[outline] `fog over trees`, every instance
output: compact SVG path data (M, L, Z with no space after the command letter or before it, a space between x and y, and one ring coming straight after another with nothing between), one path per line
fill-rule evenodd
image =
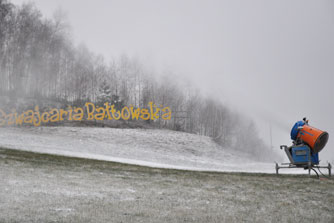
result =
M41 13L32 3L16 6L5 0L0 0L0 108L8 111L13 108L23 109L21 105L17 104L18 99L34 99L36 103L40 101L48 101L64 105L80 106L87 102L92 102L98 105L108 101L113 104L118 103L119 106L130 105L143 108L151 101L156 104L170 107L173 114L171 120L160 120L152 121L146 124L151 126L170 129L208 136L224 146L255 154L259 157L267 156L271 152L259 137L253 122L233 112L227 107L214 98L205 96L198 92L196 88L177 80L177 75L167 72L162 76L156 74L154 70L147 67L137 59L122 55L108 62L101 56L96 55L83 45L76 45L71 39L69 26L63 19L62 12L56 12L54 18L44 18Z

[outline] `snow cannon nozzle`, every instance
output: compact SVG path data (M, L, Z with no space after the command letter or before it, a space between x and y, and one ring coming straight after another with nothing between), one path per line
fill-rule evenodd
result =
M303 120L305 124L308 124L309 120L308 121L306 117L304 117Z

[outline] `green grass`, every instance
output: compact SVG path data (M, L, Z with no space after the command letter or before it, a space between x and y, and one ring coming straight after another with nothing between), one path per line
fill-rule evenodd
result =
M334 179L319 180L314 177L310 178L306 175L283 175L240 173L222 173L173 170L153 168L109 162L19 151L7 149L0 149L0 222L334 222Z

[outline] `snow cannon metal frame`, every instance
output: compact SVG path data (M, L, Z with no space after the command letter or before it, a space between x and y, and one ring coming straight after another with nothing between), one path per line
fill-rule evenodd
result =
M317 168L322 175L320 168L328 169L328 175L331 176L331 170L332 166L329 162L327 166L319 166L319 153L325 146L328 140L329 136L327 132L320 130L308 125L308 121L305 117L302 121L296 122L292 129L290 134L293 141L293 145L289 147L285 145L281 145L280 149L284 150L289 159L290 163L283 163L279 166L276 162L276 174L279 175L279 169L290 168L302 168L309 171L308 172L310 176L312 169L319 177L319 173L314 169Z

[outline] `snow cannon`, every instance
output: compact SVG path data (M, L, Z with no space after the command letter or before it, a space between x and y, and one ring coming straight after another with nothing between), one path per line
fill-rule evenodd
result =
M296 122L291 131L291 139L295 141L299 144L303 143L308 145L312 150L315 154L319 152L324 148L327 143L329 136L328 132L323 131L308 125L308 120L304 119L306 120Z
M330 135L326 132L311 126L307 123L310 122L305 118L302 119L304 120L296 122L292 129L290 133L291 138L293 141L291 146L281 145L280 148L284 150L289 159L290 163L282 163L280 167L276 162L276 174L278 174L279 169L286 168L301 168L308 169L310 174L312 169L319 177L318 172L314 169L317 168L321 174L320 168L324 168L328 169L329 177L331 174L331 165L329 162L327 166L319 166L319 152L325 147L327 143Z

